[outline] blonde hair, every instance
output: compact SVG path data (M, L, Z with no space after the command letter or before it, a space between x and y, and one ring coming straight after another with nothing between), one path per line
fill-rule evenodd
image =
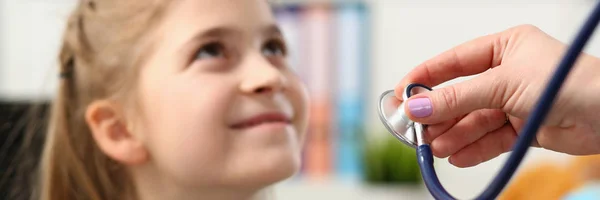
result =
M164 1L110 0L99 1L87 0L80 0L68 20L59 57L61 78L56 98L53 103L39 171L39 184L33 196L34 199L53 200L88 199L98 200L127 199L136 199L135 189L127 171L124 167L107 156L98 148L84 119L84 113L87 106L96 99L111 99L124 104L134 99L130 93L134 88L138 70L152 44L148 39L150 34L155 28L165 9Z

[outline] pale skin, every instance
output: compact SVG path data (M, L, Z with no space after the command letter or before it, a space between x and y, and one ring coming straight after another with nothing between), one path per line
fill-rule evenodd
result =
M435 156L444 158L449 156L449 162L458 167L469 167L477 165L512 149L518 134L535 105L549 78L568 47L532 25L522 25L494 34L481 37L467 42L451 49L417 66L401 80L395 89L398 98L407 83L421 83L432 87L458 77L480 74L473 79L413 96L408 101L421 98L428 98L431 102L432 111L430 115L418 117L410 113L410 109L405 109L410 118L418 122L429 124L426 136L431 142L431 146ZM600 59L584 53L567 79L546 121L540 129L533 146L574 155L600 154L600 83ZM510 123L504 124L507 115Z
M86 119L100 148L110 157L126 165L133 176L138 195L142 200L161 199L253 199L259 197L266 187L291 176L299 169L300 151L307 123L307 93L305 87L287 65L285 58L285 45L267 1L259 0L242 1L183 0L172 3L156 32L152 52L141 68L136 89L133 94L140 111L134 113L115 101L99 100L89 106L86 113Z

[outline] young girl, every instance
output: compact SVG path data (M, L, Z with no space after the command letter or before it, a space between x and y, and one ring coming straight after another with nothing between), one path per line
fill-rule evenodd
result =
M147 1L129 0L81 0L69 20L60 57L61 82L53 108L41 166L41 184L36 196L43 200L96 199L109 200L128 199L249 199L259 196L265 187L292 176L299 167L300 152L307 121L307 94L305 88L286 64L286 46L266 0L151 0Z

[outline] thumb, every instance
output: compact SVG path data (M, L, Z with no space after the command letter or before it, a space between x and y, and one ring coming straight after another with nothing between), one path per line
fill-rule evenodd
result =
M491 76L487 74L478 76L470 80L445 87L435 90L417 94L409 98L404 109L411 120L421 123L428 124L435 124L459 117L476 110L487 108L502 108L507 98L503 96L506 92L506 82L497 77Z

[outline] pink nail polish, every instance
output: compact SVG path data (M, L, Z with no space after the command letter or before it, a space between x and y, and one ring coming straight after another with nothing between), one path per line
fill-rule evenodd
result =
M416 98L418 99L413 99L408 101L408 107L411 114L415 117L421 118L430 116L433 112L431 102L429 98Z

